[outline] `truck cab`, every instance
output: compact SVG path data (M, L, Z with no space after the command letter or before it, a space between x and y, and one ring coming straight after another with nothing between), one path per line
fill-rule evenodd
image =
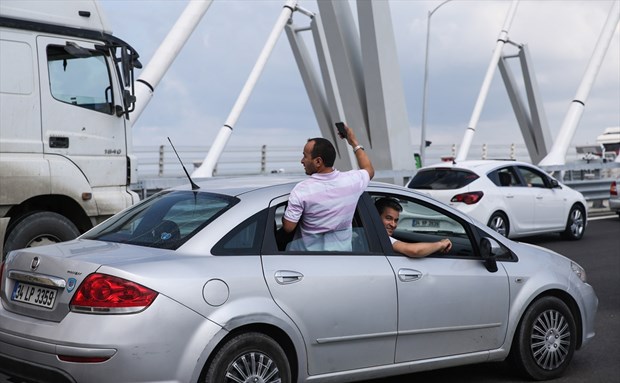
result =
M114 214L136 202L139 196L128 188L137 178L135 156L133 158L129 114L134 108L133 69L141 67L136 51L128 44L113 36L95 1L52 1L38 2L3 0L0 4L0 146L0 253L4 257L10 250L72 239Z

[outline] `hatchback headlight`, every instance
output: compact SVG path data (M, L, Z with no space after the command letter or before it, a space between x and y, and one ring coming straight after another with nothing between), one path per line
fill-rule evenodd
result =
M582 282L586 283L587 281L586 273L585 269L578 264L574 262L571 262L571 268L573 272L577 275Z

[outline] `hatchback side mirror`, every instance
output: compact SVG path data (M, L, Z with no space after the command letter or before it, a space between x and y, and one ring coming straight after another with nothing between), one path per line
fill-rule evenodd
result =
M493 273L498 271L496 259L497 255L501 254L501 247L493 238L483 237L480 242L480 254L484 261L484 264L488 271Z

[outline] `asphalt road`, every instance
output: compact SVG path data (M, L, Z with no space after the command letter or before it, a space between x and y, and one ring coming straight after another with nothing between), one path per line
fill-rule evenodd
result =
M549 235L524 238L520 241L542 246L562 254L575 261L585 268L589 282L594 288L599 299L599 305L595 325L596 336L591 342L575 353L572 361L563 377L553 381L555 383L620 383L620 219L616 215L608 218L598 217L589 223L584 237L578 242L562 241L558 235ZM530 381L519 377L507 362L494 362L425 372L363 382L364 383L401 383L405 382L446 383L454 382L463 383L471 382L482 383L517 383Z
M520 241L536 244L556 251L574 260L586 269L589 283L594 287L599 299L598 313L595 322L596 338L576 353L563 378L552 381L556 383L620 383L620 377L620 290L620 220L616 215L612 217L598 217L589 223L587 231L582 240L575 242L561 240L558 235L551 235L526 238ZM529 381L518 377L506 362L495 362L417 373L390 378L367 381L361 383L400 383L404 382L447 383L453 382L464 383L470 382L483 383L516 383ZM22 381L10 380L0 372L0 383L31 383Z

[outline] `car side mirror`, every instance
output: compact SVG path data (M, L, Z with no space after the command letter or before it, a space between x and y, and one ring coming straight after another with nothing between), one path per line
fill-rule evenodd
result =
M551 187L553 188L557 188L560 187L560 186L557 180L553 178L550 178Z
M498 242L493 239L488 237L483 237L480 242L480 254L484 261L484 264L488 271L493 273L498 271L496 259L497 255L501 254L501 247Z

